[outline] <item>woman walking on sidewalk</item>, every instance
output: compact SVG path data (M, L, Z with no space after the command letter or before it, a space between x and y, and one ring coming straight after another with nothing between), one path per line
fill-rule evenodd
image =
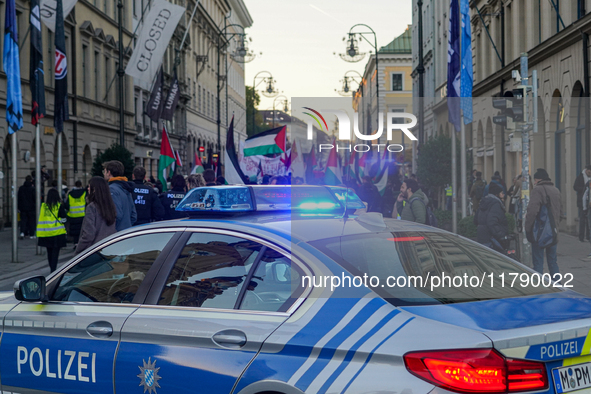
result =
M116 208L107 183L102 177L92 177L89 183L88 190L87 203L85 216L82 224L80 236L78 244L76 248L76 253L81 252L101 240L116 232Z
M38 246L47 248L48 261L51 272L56 271L60 248L66 247L66 231L64 225L65 218L67 213L61 202L60 196L57 190L52 188L48 192L46 202L42 203L40 211L39 220L37 227Z

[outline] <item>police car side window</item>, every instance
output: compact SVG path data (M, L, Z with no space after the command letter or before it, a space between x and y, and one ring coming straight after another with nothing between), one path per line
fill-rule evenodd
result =
M239 309L275 312L284 312L288 310L303 292L304 288L299 285L300 279L303 274L301 270L297 265L293 264L289 258L278 252L272 249L266 249L250 282Z
M173 232L154 234L146 234L124 239L107 246L87 257L68 270L61 278L59 285L53 295L51 300L60 301L96 302L115 303L130 303L152 265L174 234Z
M233 309L235 305L246 278L262 247L259 243L237 237L222 234L202 233L194 233L190 237L170 273L160 297L158 304L173 306Z

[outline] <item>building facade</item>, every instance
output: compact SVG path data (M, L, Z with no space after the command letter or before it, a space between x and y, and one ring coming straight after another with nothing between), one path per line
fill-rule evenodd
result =
M157 124L144 115L144 109L149 97L151 86L143 86L128 75L124 76L124 102L120 103L117 76L119 52L118 33L118 0L79 0L65 21L66 48L68 63L69 120L65 122L62 143L62 177L70 187L78 180L87 183L91 176L91 167L97 155L115 143L119 143L120 133L119 108L124 106L125 146L134 154L136 164L145 166L149 175L156 175L159 157L162 123ZM231 116L235 116L235 137L237 141L246 139L244 68L243 59L235 55L245 28L251 26L252 19L242 0L211 0L201 1L180 57L176 60L176 54L188 25L196 1L172 0L175 4L185 7L186 11L175 32L163 59L165 78L165 97L172 82L175 60L181 91L181 96L173 120L167 123L173 146L180 154L183 165L181 173L190 173L194 160L194 154L202 146L206 148L204 155L213 156L217 151L218 140L224 147L226 132ZM9 224L12 200L11 169L12 151L16 152L18 164L18 188L35 168L35 129L31 124L31 93L28 85L29 71L29 41L27 37L20 52L24 118L24 126L17 134L17 147L13 149L5 120L6 96L6 75L0 71L0 162L0 221ZM52 179L57 178L57 136L53 127L53 102L54 34L42 25L47 116L40 121L41 143L41 165L46 165ZM149 2L145 0L123 0L123 19L124 67L132 52L133 37L143 12L149 12ZM25 36L29 25L29 3L16 0L19 44ZM4 20L5 1L0 1L0 19ZM217 106L218 95L220 104L219 118Z
M591 31L591 15L586 13L591 7L591 0L576 0L559 2L478 0L470 2L474 75L474 122L466 127L467 149L473 156L475 168L481 171L486 179L490 179L495 171L500 171L506 181L521 173L521 146L511 143L512 138L520 135L492 123L499 110L492 107L492 98L505 95L521 83L512 78L512 71L520 69L520 55L527 52L530 82L537 83L539 97L536 104L538 113L538 133L530 133L530 176L538 168L545 168L562 195L561 230L575 234L578 228L578 216L575 193L573 186L576 177L589 162L589 127L585 124L586 114L589 110L589 54L588 35ZM425 73L425 87L433 83L434 89L425 89L425 102L433 101L433 106L426 105L425 117L433 120L424 124L428 135L449 134L452 127L447 121L447 107L446 103L447 37L449 26L449 0L423 2L423 37L433 36L433 45L424 54L425 65L430 64L434 68ZM538 81L531 81L532 70L537 70ZM414 0L413 22L417 20L417 6ZM415 52L412 67L416 70L418 58ZM528 115L531 120L533 115L531 98ZM418 76L415 72L414 85L417 94ZM418 36L418 31L414 31L413 40ZM433 57L428 53L432 47Z

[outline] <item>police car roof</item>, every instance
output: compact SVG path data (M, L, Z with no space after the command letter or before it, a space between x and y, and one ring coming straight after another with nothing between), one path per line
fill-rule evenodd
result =
M346 218L338 216L298 215L293 215L288 212L284 213L255 214L247 213L226 218L221 217L201 219L189 218L157 222L136 227L125 231L134 231L131 229L174 228L185 227L189 228L206 227L248 232L256 230L265 232L269 232L288 240L308 242L341 236L368 234L387 231L394 232L418 231L439 232L444 231L433 227L406 221L384 218L379 213L363 213L359 215L352 215Z

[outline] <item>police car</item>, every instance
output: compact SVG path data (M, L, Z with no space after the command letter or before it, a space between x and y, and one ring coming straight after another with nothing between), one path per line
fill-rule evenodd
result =
M590 392L591 382L591 300L557 286L511 285L508 276L533 277L531 270L471 241L431 227L383 218L377 214L353 214L361 205L357 195L340 188L279 186L271 187L235 186L193 189L177 207L195 218L155 223L120 232L85 251L47 278L35 277L16 282L14 294L0 301L2 332L0 344L0 380L2 393L238 393L242 394L297 393L543 393ZM444 276L484 278L485 286L422 286L418 281Z

